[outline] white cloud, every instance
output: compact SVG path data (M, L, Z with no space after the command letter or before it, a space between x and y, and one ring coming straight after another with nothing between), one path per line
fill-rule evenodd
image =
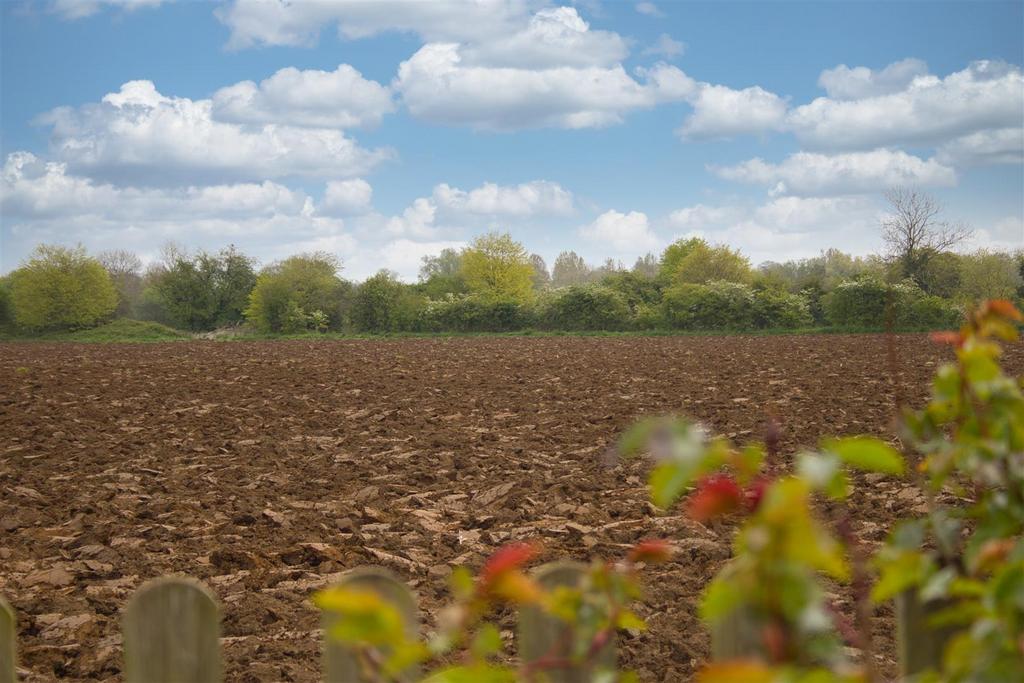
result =
M667 221L670 227L681 233L701 232L715 227L738 217L738 213L736 209L729 207L717 207L700 204L691 207L687 207L671 212Z
M1007 251L1024 249L1024 219L1020 216L1007 216L976 229L964 247L972 249L984 248L994 250L1003 250Z
M361 38L389 31L414 33L426 40L477 40L510 34L527 21L529 7L525 0L446 0L442 3L419 0L391 0L384 2L356 0L235 0L217 11L217 16L231 31L229 46L236 49L257 46L309 46L315 44L323 26L336 25L339 35L350 39Z
M438 228L434 225L437 211L436 205L430 200L426 198L417 198L410 206L406 208L400 216L394 216L387 221L384 227L387 233L395 236L404 235L429 238L434 237L438 232Z
M636 3L635 8L638 13L649 16L659 18L665 16L663 12L652 2L645 1Z
M671 59L679 56L683 54L686 47L685 43L672 39L667 33L662 33L656 41L651 45L644 49L643 54L648 55L659 55L667 59Z
M773 187L772 194L816 195L831 195L876 192L896 185L941 186L955 185L957 179L955 170L933 159L924 160L901 151L879 149L868 152L860 152L831 155L803 152L792 154L779 164L768 163L758 157L730 167L710 167L715 174L725 179Z
M68 173L67 164L43 161L28 152L14 152L6 158L0 190L0 212L3 216L5 253L27 253L37 242L82 243L91 249L124 248L145 252L170 239L198 247L221 247L226 241L238 240L246 250L263 257L275 257L309 249L314 244L333 245L332 252L349 253L355 243L342 220L320 214L307 194L270 182L160 188L119 187ZM4 261L5 268L15 265Z
M617 63L626 57L628 51L625 41L616 33L591 29L574 8L569 7L543 8L532 16L524 29L511 34L484 41L471 42L460 51L464 63L479 66L518 67L532 69L556 66L582 67L591 66L609 66Z
M939 147L937 157L941 162L958 166L993 164L1024 164L1024 128L1005 128L982 131L955 139Z
M725 138L743 134L753 134L782 129L784 124L787 105L785 99L758 86L737 90L721 85L701 84L693 101L694 111L677 132L685 139L702 139Z
M1020 127L1024 104L1024 78L1019 67L1002 62L985 60L971 63L966 69L951 74L942 79L929 75L916 76L899 92L850 100L820 98L792 110L787 119L788 126L804 144L818 148L841 149L870 148L889 145L938 144L984 130ZM855 89L847 81L841 89L844 95Z
M133 11L137 9L155 7L172 0L52 0L49 7L50 11L56 14L61 18L67 20L81 19L92 15L107 7L117 8L126 11Z
M436 241L420 242L402 238L392 241L383 246L377 253L374 260L384 268L396 272L402 280L411 281L416 279L424 256L435 255L446 249L460 250L467 245L465 241Z
M591 224L579 228L579 234L586 239L610 247L619 255L636 255L660 247L660 241L652 231L646 214L635 211L625 214L612 209L598 216Z
M305 128L271 124L247 126L221 122L212 118L212 101L162 96L151 81L132 81L124 84L118 92L106 95L101 102L74 108L60 107L39 119L52 126L51 152L75 173L133 183L176 184L273 179L292 176L345 177L361 175L394 154L388 149L365 150L338 130Z
M433 199L437 206L451 212L466 212L474 214L483 214L526 217L542 214L551 215L569 215L574 211L572 194L556 183L545 181L533 181L513 186L500 186L494 183L485 183L478 188L466 191L443 184L436 186L433 192Z
M212 97L212 117L221 121L252 124L268 123L326 128L366 127L378 124L384 115L395 110L389 89L377 82L365 79L359 71L346 64L340 64L335 71L307 70L301 71L291 67L282 69L258 84L251 81L244 81L218 90Z
M878 72L863 66L851 68L844 64L822 72L818 81L819 86L825 89L830 97L839 100L853 100L879 96L903 91L918 77L928 75L928 66L919 59L909 58L890 64Z
M701 237L715 243L726 244L743 252L755 264L767 261L782 261L813 256L825 249L834 247L855 253L865 253L880 248L879 225L880 210L875 201L867 197L780 197L758 206L709 206L700 204L680 209L671 213L667 222L677 230L677 237Z
M438 123L468 125L480 129L503 130L542 127L581 128L599 127L621 122L625 114L634 109L649 108L661 102L682 99L694 86L693 81L677 68L663 64L638 72L645 81L639 82L630 77L620 65L609 67L559 67L534 70L520 68L468 66L464 64L459 45L451 43L432 43L423 47L401 65L393 87L401 94L403 102L414 116Z
M329 181L326 185L323 200L320 206L321 212L331 215L346 215L364 213L370 210L372 201L372 187L368 182L360 178L337 181Z

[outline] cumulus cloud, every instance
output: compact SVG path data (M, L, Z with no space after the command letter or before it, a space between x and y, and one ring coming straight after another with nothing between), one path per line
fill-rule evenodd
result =
M459 41L507 35L520 27L529 15L529 4L524 0L447 0L443 2L425 2L421 0L391 0L387 2L368 2L364 0L333 0L329 2L302 0L235 0L219 10L216 15L230 30L229 46L236 49L257 46L309 46L317 43L322 27L334 25L342 37L356 39L390 31L414 33L426 40L454 40Z
M660 241L651 229L647 215L641 212L633 211L627 214L610 209L596 218L591 224L581 227L578 232L583 238L611 248L619 255L636 255L660 247Z
M394 86L412 115L437 123L468 125L479 129L502 130L543 127L582 128L599 127L621 122L627 112L679 99L693 87L693 81L677 68L663 64L639 72L644 82L639 82L628 75L621 65L609 67L557 67L536 70L506 67L466 66L463 62L460 47L453 43L433 43L424 46L401 65Z
M771 186L773 194L814 195L837 195L875 192L897 185L934 186L953 186L957 179L955 170L934 159L924 160L901 151L879 149L868 152L859 152L831 155L803 152L792 154L781 163L775 164L756 158L729 167L709 167L717 176L730 180L760 185Z
M685 43L672 39L667 33L662 33L656 41L651 45L644 49L643 54L648 55L658 55L670 60L683 54L686 47Z
M68 20L79 19L94 15L105 7L117 8L126 11L133 11L138 9L155 7L172 0L52 0L49 6L49 10L63 19Z
M212 101L163 96L150 80L126 82L118 92L106 95L101 101L76 108L59 107L40 118L40 122L52 126L51 149L55 157L67 163L72 172L112 180L154 184L176 184L273 179L292 176L343 177L362 175L393 154L389 149L365 150L338 130L270 124L246 126L218 121L212 116Z
M782 129L784 124L787 106L786 100L757 86L737 90L721 85L705 84L696 89L696 95L692 100L694 111L677 132L685 139L702 139L725 138L743 134L753 134Z
M409 281L416 280L424 256L436 255L445 249L461 250L467 243L463 241L417 241L401 238L390 242L383 246L378 252L375 262L379 263L385 268L398 274L400 278Z
M370 210L372 201L372 187L368 182L360 178L330 181L326 185L324 195L320 207L321 212L332 215L346 215L364 213Z
M944 163L960 166L995 164L1024 164L1024 128L1004 128L977 132L953 140L939 147L937 158Z
M0 212L3 216L5 253L26 253L39 242L82 243L92 249L125 248L146 251L170 239L196 246L222 246L225 241L244 238L246 248L262 256L301 251L318 239L321 245L334 244L336 253L348 253L355 243L342 220L320 214L310 196L271 181L171 188L120 187L69 173L67 164L43 161L27 151L8 154L0 183ZM15 265L4 261L5 268Z
M405 235L430 238L435 236L438 232L435 222L437 207L429 198L417 198L410 206L405 209L401 215L392 217L387 221L384 227L387 233L393 235Z
M811 257L828 248L837 248L857 253L877 249L880 245L878 228L881 211L873 199L868 197L778 197L760 205L711 206L700 204L672 211L667 222L675 229L677 237L699 236L712 242L725 244L739 249L755 263Z
M273 123L286 125L331 128L365 127L378 124L384 115L395 109L389 88L377 82L365 79L359 71L347 64L341 64L334 71L300 70L291 67L282 69L258 84L251 81L244 81L218 90L212 97L212 116L221 121L252 124Z
M1024 78L1019 67L1004 62L984 60L971 63L967 68L942 78L930 75L917 75L900 91L854 99L820 98L792 110L787 118L787 125L805 145L819 148L848 149L917 144L938 144L984 130L1019 127L1024 106ZM862 91L840 76L840 91L844 96ZM873 89L874 80L868 79L869 87L861 90L867 92Z
M980 248L1005 251L1018 250L1024 247L1024 217L1018 216L1006 216L976 229L969 239L965 247L976 249Z
M649 16L660 18L665 16L663 12L652 2L645 1L643 2L636 3L635 8L638 13Z
M545 181L534 181L513 186L500 186L494 183L485 183L478 188L466 191L443 184L436 186L433 192L433 201L446 211L521 217L544 214L549 215L568 215L574 211L572 194L556 183Z
M617 33L591 29L574 8L569 7L543 8L532 16L525 28L509 35L482 41L471 42L462 49L461 58L468 64L484 66L539 68L555 66L584 67L589 66L609 66L617 63L626 57L628 50L625 42Z
M829 97L839 100L853 100L879 96L903 91L918 77L928 75L928 66L919 59L909 58L889 64L885 68L876 71L862 66L851 68L844 64L824 71L819 75L818 85L825 89Z

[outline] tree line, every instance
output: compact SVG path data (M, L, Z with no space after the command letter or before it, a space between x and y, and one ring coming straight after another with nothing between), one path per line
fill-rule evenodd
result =
M298 254L259 269L255 260L231 246L214 253L167 247L159 261L144 269L139 257L122 249L91 256L82 248L41 245L23 265L0 280L0 324L28 333L89 327L119 317L154 321L196 332L244 324L262 333L345 332L453 332L542 330L728 330L791 329L815 327L924 329L956 326L963 308L982 298L1024 299L1024 251L958 253L952 250L970 234L968 229L939 222L935 200L916 191L898 190L889 195L893 211L882 227L888 253L857 258L833 249L811 258L753 266L741 252L697 238L679 239L658 255L646 254L630 266L610 260L593 267L572 250L559 254L551 267L505 232L479 236L463 250L448 249L424 258L417 283L405 283L384 270L358 284L341 277L341 262L329 253Z

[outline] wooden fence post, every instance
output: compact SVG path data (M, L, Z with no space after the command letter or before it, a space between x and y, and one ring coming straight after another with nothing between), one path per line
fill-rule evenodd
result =
M412 640L419 637L419 625L416 599L408 587L388 570L373 565L350 570L336 586L373 592L394 606L402 616L407 637ZM329 683L369 683L373 680L365 677L357 651L329 636L331 628L339 617L324 610L321 617L324 631L323 660L324 682ZM413 666L400 673L399 680L412 682L420 679L420 668Z
M533 606L526 606L520 610L517 636L519 653L524 663L533 662L546 657L567 657L571 654L566 646L569 642L571 626ZM534 574L535 580L544 588L549 590L559 586L577 587L588 572L588 566L580 562L562 561L544 564ZM589 664L559 668L545 668L544 672L551 683L589 683L595 674ZM601 667L613 670L617 664L614 636L595 658L595 662Z
M219 610L210 592L198 581L184 577L161 577L147 583L137 590L126 608L123 619L123 631L126 683L219 683L222 677L219 641Z
M0 596L0 683L16 683L16 642L17 624L15 615L10 605Z

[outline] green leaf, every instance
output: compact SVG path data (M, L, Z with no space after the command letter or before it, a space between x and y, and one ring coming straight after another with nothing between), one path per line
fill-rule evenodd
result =
M517 679L516 672L510 668L493 665L478 663L465 666L454 666L445 668L433 673L425 679L422 683L516 683Z
M864 471L898 475L903 473L905 468L904 461L899 452L887 443L875 438L860 436L827 441L825 445L825 449L838 455L842 461L856 468Z
M720 572L707 587L701 600L699 607L700 618L707 623L716 623L720 621L737 608L743 601L743 596L731 582L729 578Z
M695 469L691 463L676 461L666 461L656 466L652 471L649 478L649 484L652 502L659 507L668 508L681 496L685 488L691 484L694 476Z
M475 656L482 659L496 654L502 650L502 642L500 633L497 627L490 623L484 623L477 632L472 643L472 651Z

